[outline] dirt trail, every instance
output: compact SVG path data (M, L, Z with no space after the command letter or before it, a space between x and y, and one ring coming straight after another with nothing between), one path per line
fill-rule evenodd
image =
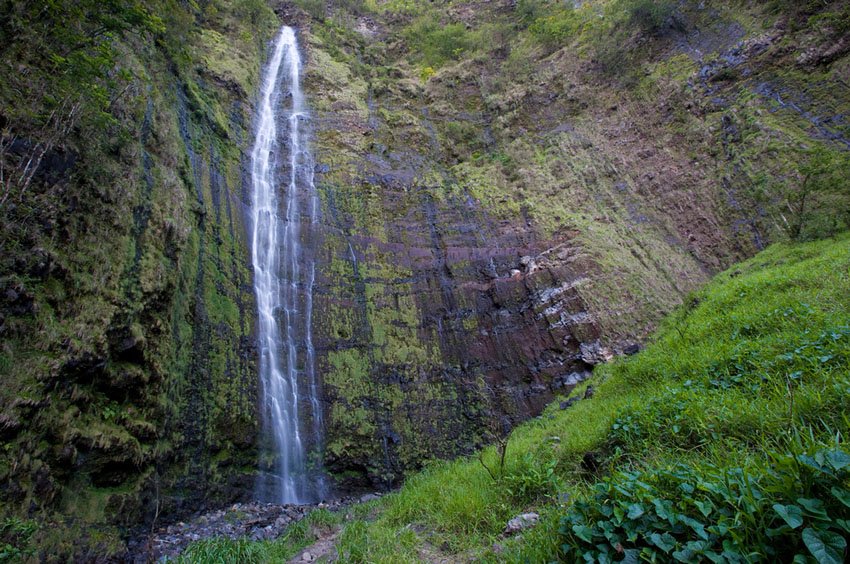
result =
M339 527L322 533L320 538L313 544L303 550L289 561L290 564L296 564L308 562L332 562L336 561L337 552L336 551L336 540L340 532Z

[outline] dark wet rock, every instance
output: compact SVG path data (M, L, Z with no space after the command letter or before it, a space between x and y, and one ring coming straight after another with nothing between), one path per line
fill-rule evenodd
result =
M531 274L535 272L540 268L537 264L534 257L528 256L523 256L520 261L522 268L526 274Z
M118 344L117 349L118 358L131 362L142 362L144 359L144 350L146 342L143 336L137 335L128 335Z
M629 356L635 355L640 352L642 348L640 344L635 343L627 346L623 349L623 354Z
M728 114L723 116L721 123L723 132L727 142L732 143L740 143L741 139L740 131L732 117Z
M595 390L593 386L588 386L586 390L584 395L584 399L590 399L594 396Z
M574 371L560 376L554 380L553 385L556 389L561 388L571 388L582 382L590 377L591 373L587 371L579 372Z
M62 147L50 149L43 153L33 178L34 181L49 184L54 184L65 178L70 174L76 163L78 158L77 154ZM13 155L26 158L37 155L40 144L35 140L20 138L14 138L7 150Z
M776 84L770 81L764 81L754 86L753 91L761 96L774 102L778 108L796 113L802 118L809 122L822 138L831 140L842 144L850 148L850 138L846 133L845 116L821 115L819 108L815 107L805 93L782 84Z
M835 41L831 41L811 47L805 51L798 57L797 62L800 66L807 67L822 65L827 65L838 59L850 51L850 37L845 35L840 37Z
M34 301L35 297L25 289L21 284L17 286L11 286L7 288L3 295L4 304L2 308L9 316L21 316L33 314L35 310Z
M21 430L22 426L21 422L16 418L7 414L0 414L0 439L8 440L15 436Z
M565 410L571 407L581 399L581 398L574 397L560 403L558 407L562 410Z
M84 351L80 354L71 358L65 362L60 371L61 376L65 379L74 380L81 382L90 382L98 378L103 372L107 365L108 360L106 357L91 351Z

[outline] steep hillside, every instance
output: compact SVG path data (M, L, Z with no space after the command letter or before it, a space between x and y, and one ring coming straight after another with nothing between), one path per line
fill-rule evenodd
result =
M7 2L3 4L0 166L0 381L0 439L0 517L30 517L59 525L41 527L37 535L45 558L122 550L115 526L132 525L242 497L252 490L257 445L256 378L252 332L254 314L249 257L243 223L244 152L252 140L252 103L268 38L277 26L275 15L260 2L114 2Z
M342 478L377 483L392 481L425 458L462 453L501 434L585 377L589 369L614 353L633 352L659 319L718 271L777 240L814 238L847 228L850 199L844 172L848 163L848 16L844 3L648 2L625 0L570 3L527 0L518 2L293 2L284 19L298 20L307 48L307 86L314 108L315 143L326 233L317 309L327 409L327 467Z
M844 562L848 537L850 453L846 443L850 354L850 240L847 234L831 240L795 245L776 245L723 273L664 320L644 352L596 369L591 379L564 402L552 404L541 416L518 427L503 443L461 460L434 463L408 479L399 491L351 510L348 517L316 513L311 528L336 527L334 555L341 562L660 562L792 562ZM186 553L199 560L242 555L243 562L266 562L278 554L294 554L314 538L309 527L295 527L278 542L255 543L218 540L196 544ZM540 520L518 533L505 530L510 519L534 511Z

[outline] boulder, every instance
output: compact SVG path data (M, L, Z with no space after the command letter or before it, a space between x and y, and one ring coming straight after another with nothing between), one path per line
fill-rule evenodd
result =
M623 349L623 354L629 356L634 355L641 351L642 346L641 348L640 344L635 343L627 346Z
M508 522L504 532L505 535L512 535L536 525L539 520L539 515L536 513L530 512L519 515Z
M561 402L559 406L561 410L565 410L569 408L576 403L576 402L580 400L580 398L574 397L562 402Z
M582 343L580 346L581 357L584 362L590 365L595 365L607 362L613 358L613 355L609 349L602 346L598 340L591 343Z

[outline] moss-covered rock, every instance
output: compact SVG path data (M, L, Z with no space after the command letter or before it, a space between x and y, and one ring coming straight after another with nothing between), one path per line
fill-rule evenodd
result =
M243 18L246 2L222 2L204 8L152 1L143 6L168 14L163 30L147 36L133 30L118 37L113 55L114 75L100 83L112 100L100 122L86 112L64 137L53 139L14 113L15 91L2 90L3 143L52 143L51 153L41 162L27 190L12 194L0 209L0 290L2 409L4 415L4 447L0 452L0 516L32 516L45 524L32 536L45 560L123 551L119 527L130 527L250 495L257 440L257 386L252 334L254 317L249 252L243 214L244 157L251 144L252 103L267 40L278 24L275 15L260 4L254 21ZM60 89L37 60L9 61L8 52L28 53L39 39L23 35L4 50L3 69L19 63L21 88ZM4 167L21 164L3 153Z

